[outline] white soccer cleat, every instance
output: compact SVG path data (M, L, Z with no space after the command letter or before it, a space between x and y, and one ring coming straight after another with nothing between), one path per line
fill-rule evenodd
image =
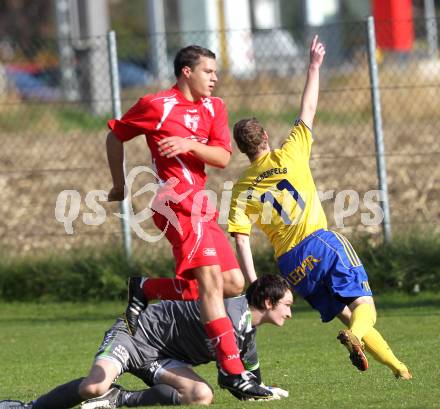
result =
M0 401L0 409L32 409L32 404L27 404L21 401L15 400L4 400Z

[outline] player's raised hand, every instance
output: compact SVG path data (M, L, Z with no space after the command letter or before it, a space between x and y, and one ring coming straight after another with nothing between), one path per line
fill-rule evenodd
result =
M318 35L315 35L312 41L310 48L310 65L316 66L319 68L321 65L323 61L325 53L325 49L324 45L320 42L317 40L319 40Z
M124 195L125 197L124 191L124 187L113 187L108 194L108 198L106 199L110 202L115 201L120 201L124 200Z

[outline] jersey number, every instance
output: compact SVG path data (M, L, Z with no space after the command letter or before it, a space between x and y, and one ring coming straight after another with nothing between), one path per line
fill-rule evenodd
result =
M274 208L283 220L285 224L292 224L292 222L280 203L278 202L269 190L261 195L260 199L262 203L268 202L271 203ZM276 184L277 189L281 191L282 190L287 190L298 204L303 211L305 207L305 203L297 190L293 187L289 181L284 179Z

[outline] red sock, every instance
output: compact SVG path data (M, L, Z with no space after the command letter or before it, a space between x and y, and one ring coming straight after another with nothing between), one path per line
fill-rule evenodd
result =
M209 322L205 324L205 330L212 344L216 350L217 361L222 369L229 374L239 374L244 371L243 364L241 360L232 324L228 317L222 317Z
M153 300L157 299L166 300L182 300L180 301L196 300L199 298L198 285L197 280L186 280L177 278L173 279L169 278L149 278L144 282L143 287L144 293L148 300Z

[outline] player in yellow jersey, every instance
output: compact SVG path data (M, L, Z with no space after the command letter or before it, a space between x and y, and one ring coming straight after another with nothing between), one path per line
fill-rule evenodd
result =
M327 230L327 221L320 202L309 165L311 146L313 141L311 131L319 94L319 72L326 50L315 35L310 48L310 61L298 119L295 122L290 134L279 149L270 150L268 135L256 118L242 119L234 125L234 138L241 152L247 155L251 163L234 186L228 223L228 231L234 235L242 269L248 280L252 282L257 278L254 266L249 238L254 222L268 236L274 248L281 275L288 281L295 293L306 299L320 314L323 322L330 321L337 316L348 328L339 332L338 338L349 351L351 361L359 370L364 371L368 368L368 361L364 351L370 352L375 359L389 367L397 378L411 379L412 375L406 366L397 359L382 336L374 327L376 320L376 311L366 271L349 241L339 233Z

